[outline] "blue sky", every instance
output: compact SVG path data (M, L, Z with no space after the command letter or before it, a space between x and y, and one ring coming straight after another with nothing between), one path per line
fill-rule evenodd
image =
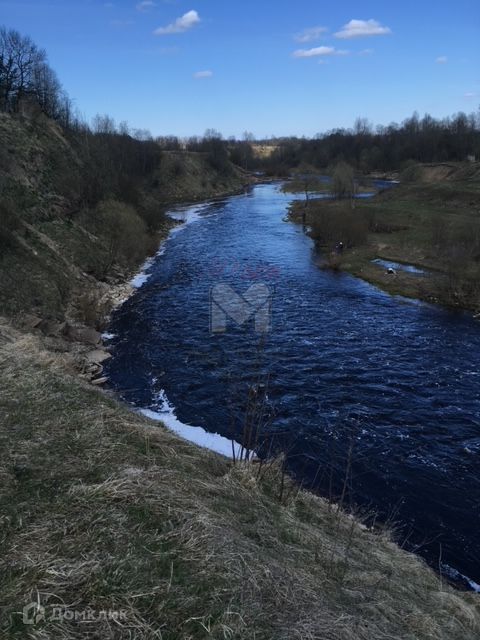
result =
M79 109L88 119L97 113L110 113L117 121L126 120L134 127L149 128L154 135L173 134L183 136L203 133L210 126L229 136L251 131L258 137L274 135L311 135L336 127L350 127L358 115L376 123L400 122L415 110L439 117L461 111L474 112L480 103L480 3L476 0L356 1L321 2L317 0L238 1L226 0L0 0L0 23L27 34L48 51L50 62Z

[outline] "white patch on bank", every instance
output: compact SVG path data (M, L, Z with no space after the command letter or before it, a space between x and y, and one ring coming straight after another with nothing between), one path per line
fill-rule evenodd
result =
M131 286L135 288L141 288L148 280L152 274L147 272L152 266L154 262L154 257L149 257L143 264L140 270L134 277L130 282Z
M180 207L166 213L171 218L182 223L187 224L194 222L202 218L201 214L207 209L211 206L212 202L200 203L202 204L183 206L185 207ZM173 232L177 231L182 227L177 227L172 230Z
M196 205L190 205L167 212L167 215L174 220L182 223L170 230L169 235L161 244L158 250L154 256L150 257L144 262L139 271L130 281L130 285L135 289L139 289L148 281L152 274L149 272L158 257L164 254L166 249L165 244L168 240L168 238L183 228L187 224L194 222L200 219L203 211L209 207L212 203L209 202Z
M170 404L164 392L163 390L157 396L160 407L156 410L148 409L140 409L140 413L146 417L156 421L160 421L170 430L184 439L201 447L208 449L225 456L231 458L234 450L236 458L240 456L241 449L241 445L218 434L207 432L201 427L184 424L176 417L174 409Z
M480 593L480 585L468 577L446 563L442 563L441 566L442 571L444 574L457 581L463 581L467 583L474 592Z

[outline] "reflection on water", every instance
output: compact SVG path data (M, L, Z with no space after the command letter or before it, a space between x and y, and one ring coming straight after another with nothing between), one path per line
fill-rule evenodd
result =
M392 269L396 271L402 271L416 275L424 275L428 272L415 266L414 265L394 262L381 259L373 259L372 262L386 269Z

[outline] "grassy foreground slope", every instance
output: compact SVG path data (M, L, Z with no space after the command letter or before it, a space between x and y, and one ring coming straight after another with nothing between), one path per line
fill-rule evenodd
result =
M354 519L318 497L289 486L280 500L278 467L241 466L177 438L163 428L133 414L112 399L69 374L69 358L44 351L38 338L18 333L2 322L0 326L0 443L3 454L0 463L0 637L37 639L197 639L210 638L378 640L386 638L408 640L472 640L480 635L480 610L477 596L452 591L416 556L399 549L384 533L372 533ZM97 619L88 623L65 618L49 619L52 606L79 611L86 609L123 611L119 621ZM39 601L46 607L46 619L33 626L23 625L21 611L26 604Z

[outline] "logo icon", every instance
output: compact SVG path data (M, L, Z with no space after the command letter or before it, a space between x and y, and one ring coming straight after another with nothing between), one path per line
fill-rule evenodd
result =
M33 625L37 624L45 619L45 608L37 602L33 602L23 607L23 623L27 625Z
M228 318L240 327L253 317L254 321L254 328L256 333L268 333L271 329L271 310L272 292L269 286L263 283L256 283L252 285L241 295L234 290L231 286L225 283L220 283L211 288L210 303L210 329L212 333L226 333Z

